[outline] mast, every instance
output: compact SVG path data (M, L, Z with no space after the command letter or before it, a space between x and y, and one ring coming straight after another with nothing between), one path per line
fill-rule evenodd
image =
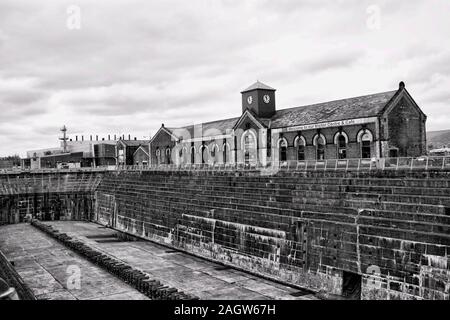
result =
M63 141L63 153L66 153L67 151L67 141L68 139L66 135L67 129L65 125L63 125L63 127L59 130L63 133L63 137L58 139Z

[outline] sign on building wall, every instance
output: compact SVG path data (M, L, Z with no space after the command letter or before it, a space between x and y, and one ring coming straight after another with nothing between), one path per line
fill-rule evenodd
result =
M371 117L369 118L363 118L344 120L335 121L312 124L297 126L289 127L287 128L277 129L276 132L284 132L301 131L315 129L334 127L354 125L368 123L375 122L377 118L375 117Z

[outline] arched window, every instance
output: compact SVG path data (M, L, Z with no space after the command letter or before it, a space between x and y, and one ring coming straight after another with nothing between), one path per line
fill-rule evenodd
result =
M166 162L167 164L171 164L171 151L170 147L167 147L165 152L166 154Z
M370 135L366 133L361 137L361 157L364 158L370 158L371 156L371 145L372 139Z
M286 139L285 138L281 138L278 143L279 151L279 161L287 161L287 150L288 144Z
M373 138L371 131L367 129L363 129L358 133L357 140L360 144L361 148L361 158L371 158L371 153Z
M204 145L202 145L199 150L200 150L201 156L201 163L203 164L207 163L208 159L208 147Z
M304 137L302 136L297 136L294 142L294 147L296 148L297 154L297 160L300 161L304 161L305 159L305 153L306 141Z
M194 164L195 162L195 151L196 153L195 148L195 146L192 146L191 149L191 163Z
M227 143L224 143L223 146L223 163L227 163L228 161L228 156L230 148L229 147Z
M161 153L159 148L157 148L156 151L155 156L156 154L156 160L158 165L161 164Z
M337 147L337 158L340 159L346 159L347 157L347 151L348 137L346 133L342 131L338 132L337 132L334 137L334 142Z
M244 153L244 162L247 164L251 163L255 163L257 160L257 151L256 136L251 130L247 130L243 135L242 140L243 149Z
M180 153L180 163L187 163L187 151L186 147L182 147L184 148L181 148Z
M211 157L211 161L212 163L216 163L217 161L218 154L219 148L217 144L214 144L211 149L210 155Z
M314 138L313 143L315 145L316 149L316 159L319 160L324 160L325 158L325 151L326 141L325 136L321 134L317 134Z
M341 159L346 159L346 140L344 136L343 135L339 135L338 140L338 158Z

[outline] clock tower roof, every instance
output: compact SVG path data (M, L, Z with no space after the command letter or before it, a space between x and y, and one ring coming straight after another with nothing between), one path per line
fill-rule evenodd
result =
M243 93L251 91L260 89L263 90L275 91L277 90L265 84L260 82L261 81L257 81L249 87L242 91L240 92Z

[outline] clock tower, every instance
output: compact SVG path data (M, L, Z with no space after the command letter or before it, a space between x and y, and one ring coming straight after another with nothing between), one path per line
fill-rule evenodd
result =
M242 96L242 112L248 109L252 111L257 117L262 118L271 118L275 113L275 89L268 86L258 81L241 92Z

